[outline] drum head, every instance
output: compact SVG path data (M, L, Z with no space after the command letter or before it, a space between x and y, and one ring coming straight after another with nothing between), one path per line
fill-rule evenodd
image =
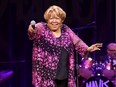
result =
M83 86L84 87L116 87L114 85L110 80L103 76L95 76L93 77L92 77L85 82Z
M112 79L113 77L113 75L114 77L116 72L113 70L109 70L105 69L104 71L103 69L103 75L109 79Z
M78 71L80 76L81 76L86 79L89 79L92 75L92 71L91 70L80 67L79 67Z
M89 79L92 75L92 69L91 71L92 67L92 64L93 62L91 58L87 58L89 59L84 59L81 61L81 65L79 66L78 71L79 75L83 77L85 79Z

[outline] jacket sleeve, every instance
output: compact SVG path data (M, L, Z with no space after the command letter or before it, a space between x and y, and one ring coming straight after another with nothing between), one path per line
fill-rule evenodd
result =
M88 47L84 41L83 43L83 40L78 37L69 27L68 30L71 40L72 41L76 51L83 57L86 57L88 53L87 50Z

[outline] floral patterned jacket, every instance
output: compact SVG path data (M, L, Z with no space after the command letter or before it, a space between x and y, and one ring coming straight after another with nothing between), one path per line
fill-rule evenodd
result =
M40 22L36 24L36 31L37 32L33 33L28 32L29 38L31 40L33 40L33 46L32 63L32 82L35 87L55 87L55 83L54 80L56 76L57 66L59 61L59 57L61 50L60 48L63 47L68 52L69 56L68 76L68 87L75 87L75 72L74 74L75 67L75 63L74 50L76 50L82 57L86 55L86 50L88 46L72 31L69 27L64 24L62 25L61 32L62 32L61 36L61 40L57 39L52 33L48 27L46 23L42 22Z

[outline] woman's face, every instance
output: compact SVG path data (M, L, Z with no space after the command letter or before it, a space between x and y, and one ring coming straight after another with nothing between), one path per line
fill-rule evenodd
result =
M54 13L53 13L49 19L48 18L47 24L51 31L57 31L61 29L62 21L63 20L59 17Z

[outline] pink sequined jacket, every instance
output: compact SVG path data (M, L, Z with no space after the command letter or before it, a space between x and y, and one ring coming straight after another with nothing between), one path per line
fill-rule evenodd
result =
M75 69L74 48L82 57L86 55L86 50L88 46L72 31L69 27L64 24L62 25L61 32L62 32L61 37L61 41L54 36L48 27L46 23L42 22L36 24L36 31L37 32L33 33L28 32L29 38L29 39L33 40L33 46L32 63L32 83L33 83L35 87L55 87L54 78L55 80L57 68L58 67L59 57L61 51L60 47L64 47L64 50L65 48L69 55L68 61L69 59L68 77L68 87L75 87L75 75L74 71Z

